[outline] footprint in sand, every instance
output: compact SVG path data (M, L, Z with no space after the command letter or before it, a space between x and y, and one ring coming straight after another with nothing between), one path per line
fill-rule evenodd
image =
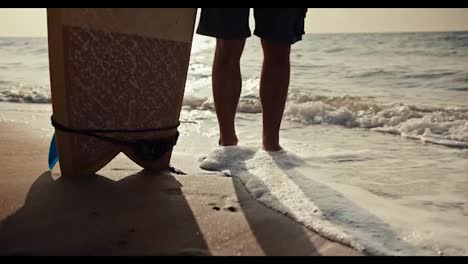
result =
M214 202L210 203L207 204L212 207L212 209L216 211L220 211L221 209L225 211L236 212L240 210L238 209L241 209L236 206L237 204L240 208L240 203L237 199L230 197L226 197L224 200L224 205L220 206L219 204Z

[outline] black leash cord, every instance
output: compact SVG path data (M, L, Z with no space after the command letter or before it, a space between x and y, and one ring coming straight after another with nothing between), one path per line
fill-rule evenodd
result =
M96 134L94 133L133 133L150 132L154 132L174 129L181 125L179 121L177 125L173 126L160 128L140 129L83 129L71 128L63 125L59 123L51 116L51 122L54 127L59 130L67 132L72 133L80 134L95 137L110 142L128 146L133 144L137 141L131 141L121 140L110 137L105 136ZM179 133L177 132L177 138Z

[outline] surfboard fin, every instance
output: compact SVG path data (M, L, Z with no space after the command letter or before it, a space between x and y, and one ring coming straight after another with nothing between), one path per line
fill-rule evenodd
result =
M48 162L49 170L52 170L58 161L58 154L56 144L56 140L55 135L54 133L50 144L49 151Z

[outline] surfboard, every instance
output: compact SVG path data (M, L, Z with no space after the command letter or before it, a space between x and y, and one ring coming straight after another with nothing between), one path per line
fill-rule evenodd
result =
M51 93L55 133L54 137L61 173L67 177L83 176L97 172L121 152L144 168L154 170L168 168L173 146L177 140L179 120L188 68L196 14L196 8L53 8L47 10L48 37Z

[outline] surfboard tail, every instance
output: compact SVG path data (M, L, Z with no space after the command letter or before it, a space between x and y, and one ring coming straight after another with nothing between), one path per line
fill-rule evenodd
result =
M119 133L110 130L144 130L150 128L161 128L176 125L180 117L189 63L196 16L196 8L97 8L53 8L47 10L48 37L51 92L53 115L61 125L82 130L108 130L98 134L129 142L140 140L153 141L176 134L176 129L167 132ZM121 152L143 167L156 170L168 168L172 149L160 157L150 160L141 157L141 152L121 144L117 144L87 135L68 132L58 129L55 134L49 155L49 168L53 168L60 155L60 168L62 176L69 177L83 176L97 172ZM149 147L151 153L155 148Z

